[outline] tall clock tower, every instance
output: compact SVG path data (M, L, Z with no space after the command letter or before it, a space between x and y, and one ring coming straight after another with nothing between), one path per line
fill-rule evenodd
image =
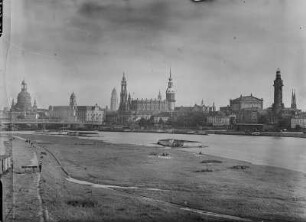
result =
M276 74L276 79L274 81L274 102L272 106L273 109L273 113L276 115L280 114L280 113L284 107L284 105L282 99L282 93L283 81L281 78L281 73L280 69L277 69Z

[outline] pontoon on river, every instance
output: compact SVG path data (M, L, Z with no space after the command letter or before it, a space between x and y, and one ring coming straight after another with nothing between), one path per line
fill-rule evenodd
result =
M174 139L162 139L157 142L158 146L159 145L170 147L177 147L181 148L194 147L204 147L202 143L195 141L184 140Z

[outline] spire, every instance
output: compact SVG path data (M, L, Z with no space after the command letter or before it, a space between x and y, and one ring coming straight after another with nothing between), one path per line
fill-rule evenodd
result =
M292 110L293 109L297 109L296 98L295 90L292 89L291 105Z
M172 71L170 67L170 75L168 83L168 86L166 90L166 100L168 105L168 109L170 112L174 111L175 105L175 91L173 86L172 75Z
M125 72L123 72L123 75L121 83L120 100L119 107L119 111L122 112L128 111L128 96L127 87L127 83L125 75Z
M172 72L170 67L170 75L168 83L168 89L173 87L172 76Z

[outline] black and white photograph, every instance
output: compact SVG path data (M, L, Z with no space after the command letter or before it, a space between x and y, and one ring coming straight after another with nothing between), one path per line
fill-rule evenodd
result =
M160 222L241 221L268 222L273 221L306 222L306 0L0 0L0 222Z

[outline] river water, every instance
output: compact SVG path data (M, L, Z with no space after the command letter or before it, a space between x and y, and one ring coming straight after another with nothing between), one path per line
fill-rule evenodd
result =
M185 149L194 152L200 152L207 154L234 159L250 162L254 164L274 166L298 171L306 173L306 138L275 137L253 136L220 135L195 135L173 134L141 133L123 132L99 132L99 137L90 137L90 139L94 139L101 140L112 143L117 143L132 144L150 146L156 146L157 141L160 139L172 138L198 141L209 147L199 149L201 148L193 148Z
M106 142L121 144L131 144L149 146L159 146L156 144L159 139L165 139L169 138L199 141L208 148L186 148L185 150L193 152L200 152L211 155L245 161L255 164L273 166L302 172L306 173L306 138L280 137L256 136L224 135L217 135L213 134L207 135L172 134L160 133L146 133L124 132L99 132L99 136L95 137L82 137L80 138L89 139L102 140ZM19 131L18 133L31 134L35 132L25 132Z

